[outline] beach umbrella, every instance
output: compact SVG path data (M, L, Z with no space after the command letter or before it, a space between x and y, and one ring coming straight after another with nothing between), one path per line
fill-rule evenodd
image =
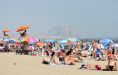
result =
M62 40L58 41L59 44L63 44L68 42L68 40Z
M12 38L12 40L16 41L17 42L21 42L16 38Z
M3 40L7 43L16 43L16 41L12 39L5 39Z
M102 44L105 49L106 47L106 50L109 46L109 43L113 43L113 40L109 39L102 39L101 41L100 39L100 44Z
M3 39L5 42L9 41L11 39L5 39L7 38Z
M114 47L117 47L118 49L118 44L117 43L112 45L114 45Z
M52 42L56 42L52 39L46 39L45 42L47 43Z
M2 30L4 31L2 32L10 32L10 30L6 28Z
M10 40L5 43L16 43L16 41L12 40Z
M23 25L19 27L16 31L18 32L23 31L31 27L27 25Z
M79 40L74 38L73 38L71 39L66 39L69 41L73 42L77 42Z
M38 39L32 37L28 37L30 38L26 38L22 40L25 41L29 43L29 44L33 44L39 41L38 40Z
M101 42L99 43L104 44L109 44L110 42L113 43L113 40L109 39L103 39L99 41Z
M36 45L40 47L46 46L45 45L45 43L43 42L37 42Z

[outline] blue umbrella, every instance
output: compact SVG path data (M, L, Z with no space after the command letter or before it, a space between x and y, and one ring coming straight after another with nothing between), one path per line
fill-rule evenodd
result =
M68 42L68 40L62 40L58 41L59 44L63 44Z
M100 43L105 44L107 44L111 42L112 44L113 42L113 40L109 39L104 39L100 40Z
M45 41L46 43L51 42L56 42L52 39L46 39Z
M16 43L16 41L11 39L5 39L3 40L7 43Z
M109 45L109 43L113 43L113 40L109 39L104 39L100 40L100 45L101 43L104 47L104 48L108 49Z
M8 40L10 41L6 41L6 43L16 43L16 41L12 40Z

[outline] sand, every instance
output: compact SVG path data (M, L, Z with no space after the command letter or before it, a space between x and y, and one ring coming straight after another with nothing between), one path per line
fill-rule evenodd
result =
M86 70L82 70L78 69L82 63L77 63L77 64L73 66L63 65L46 65L42 64L42 58L43 60L44 56L37 56L21 55L17 55L14 53L0 53L0 75L88 75L86 74L91 75L118 75L118 71L112 71L114 72L108 71L100 71ZM89 63L98 64L103 65L101 66L105 66L107 63L108 62L102 61L96 61L92 59L91 61L89 58ZM117 64L118 66L118 61Z

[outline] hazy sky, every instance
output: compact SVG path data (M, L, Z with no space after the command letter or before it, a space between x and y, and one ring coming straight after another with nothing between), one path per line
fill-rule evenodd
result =
M8 28L11 30L10 34L14 35L18 34L15 32L17 27L23 24L26 24L31 26L31 27L28 31L29 34L33 36L39 36L40 32L47 32L55 27L66 26L64 27L70 28L75 31L76 35L78 32L78 36L89 36L96 37L111 36L113 37L118 36L118 31L117 33L118 25L118 0L0 0L0 31L2 31L2 29L7 27ZM67 28L62 28L65 29Z

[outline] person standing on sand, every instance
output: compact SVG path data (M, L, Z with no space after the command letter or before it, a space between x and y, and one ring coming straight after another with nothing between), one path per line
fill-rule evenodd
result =
M81 42L77 42L77 47L79 52L80 50L80 46Z
M23 44L22 49L25 55L28 55L29 53L29 46L28 42L24 41Z
M96 59L99 60L101 59L101 45L99 44L99 40L96 46Z
M93 58L96 58L96 51L97 45L96 41L93 41L92 44L93 50L92 54Z

